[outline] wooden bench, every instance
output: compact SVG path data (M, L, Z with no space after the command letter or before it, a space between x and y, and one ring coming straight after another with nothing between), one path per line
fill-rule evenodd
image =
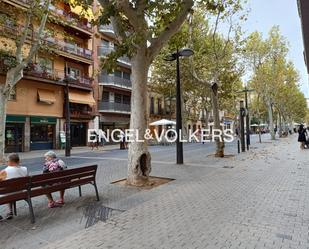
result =
M84 185L89 184L93 185L95 190L97 201L99 201L99 196L97 187L96 183L96 179L97 165L89 166L71 169L67 169L62 171L50 173L35 175L27 177L17 178L4 181L0 182L0 195L6 195L1 197L0 198L0 205L10 203L14 203L17 201L24 200L28 203L31 221L33 223L35 222L35 218L33 209L31 199L32 198L44 195L62 190L78 187L80 196L82 195L81 190L81 186ZM14 205L14 212L16 216L16 205Z

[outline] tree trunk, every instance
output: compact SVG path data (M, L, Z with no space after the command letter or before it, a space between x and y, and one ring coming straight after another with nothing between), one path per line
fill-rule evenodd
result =
M282 137L283 133L282 124L282 118L280 112L278 112L278 125L279 123L278 127L278 131L279 137Z
M273 113L271 100L268 100L267 103L268 110L269 122L269 127L271 136L271 140L275 140L274 126L273 119Z
M210 113L206 107L205 110L205 115L206 113L204 121L205 123L205 128L208 129L209 127L208 128L209 124L209 117Z
M0 85L0 164L5 162L4 156L5 146L5 134L6 116L7 97L4 93L4 84L2 85Z
M216 83L210 88L212 89L211 94L212 103L214 119L214 129L223 131L220 123L219 109L218 100L218 86ZM221 142L220 139L216 137L215 139L216 143L216 151L215 156L218 157L224 157L224 148L225 146L223 138L223 134L222 132Z
M148 115L147 106L148 97L147 88L147 80L149 65L145 55L145 49L139 49L135 55L133 56L131 61L132 65L132 85L131 108L130 129L134 130L134 134L133 139L129 146L128 159L128 167L127 184L137 186L143 186L148 184L149 180L149 175L151 171L151 158L150 154L148 150L147 141L144 139L145 131L147 128L147 119ZM136 140L144 140L143 142ZM138 137L136 136L138 131Z

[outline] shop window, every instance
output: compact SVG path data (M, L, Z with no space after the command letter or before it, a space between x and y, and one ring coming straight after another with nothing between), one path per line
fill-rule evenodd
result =
M39 142L51 142L53 141L54 127L53 125L41 125L37 124L39 125L31 125L31 141L32 143Z
M8 101L9 100L16 100L16 84L12 89L9 95Z

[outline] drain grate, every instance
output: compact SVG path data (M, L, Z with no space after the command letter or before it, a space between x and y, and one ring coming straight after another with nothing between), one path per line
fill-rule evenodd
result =
M85 222L85 228L88 228L100 221L105 222L112 216L121 213L125 211L111 208L104 206L101 204L93 203L95 204L91 204L85 207L83 212L83 216L81 219L81 224L84 220Z
M223 168L231 169L235 167L233 166L223 166Z

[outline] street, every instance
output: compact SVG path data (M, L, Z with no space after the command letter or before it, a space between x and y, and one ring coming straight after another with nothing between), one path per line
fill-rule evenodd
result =
M60 156L63 161L70 167L77 167L82 165L91 164L95 164L99 161L108 161L112 163L114 161L127 161L127 151L125 150L114 149L101 151L101 150L97 151L95 148L92 152L89 148L89 152L78 152L67 158ZM203 156L214 153L215 147L215 143L207 143L203 144L199 143L184 143L184 158L185 164L198 164L201 162L195 157L200 151ZM150 146L149 149L152 155L152 162L168 162L174 164L176 159L175 153L176 149L174 144L169 146ZM22 165L27 167L30 174L40 172L44 163L44 153L47 152L42 150L41 157L36 157L22 160ZM236 140L231 143L226 143L226 148L227 154L237 154L237 144ZM252 136L252 143L256 143L258 140L258 135ZM267 137L265 134L262 138Z

